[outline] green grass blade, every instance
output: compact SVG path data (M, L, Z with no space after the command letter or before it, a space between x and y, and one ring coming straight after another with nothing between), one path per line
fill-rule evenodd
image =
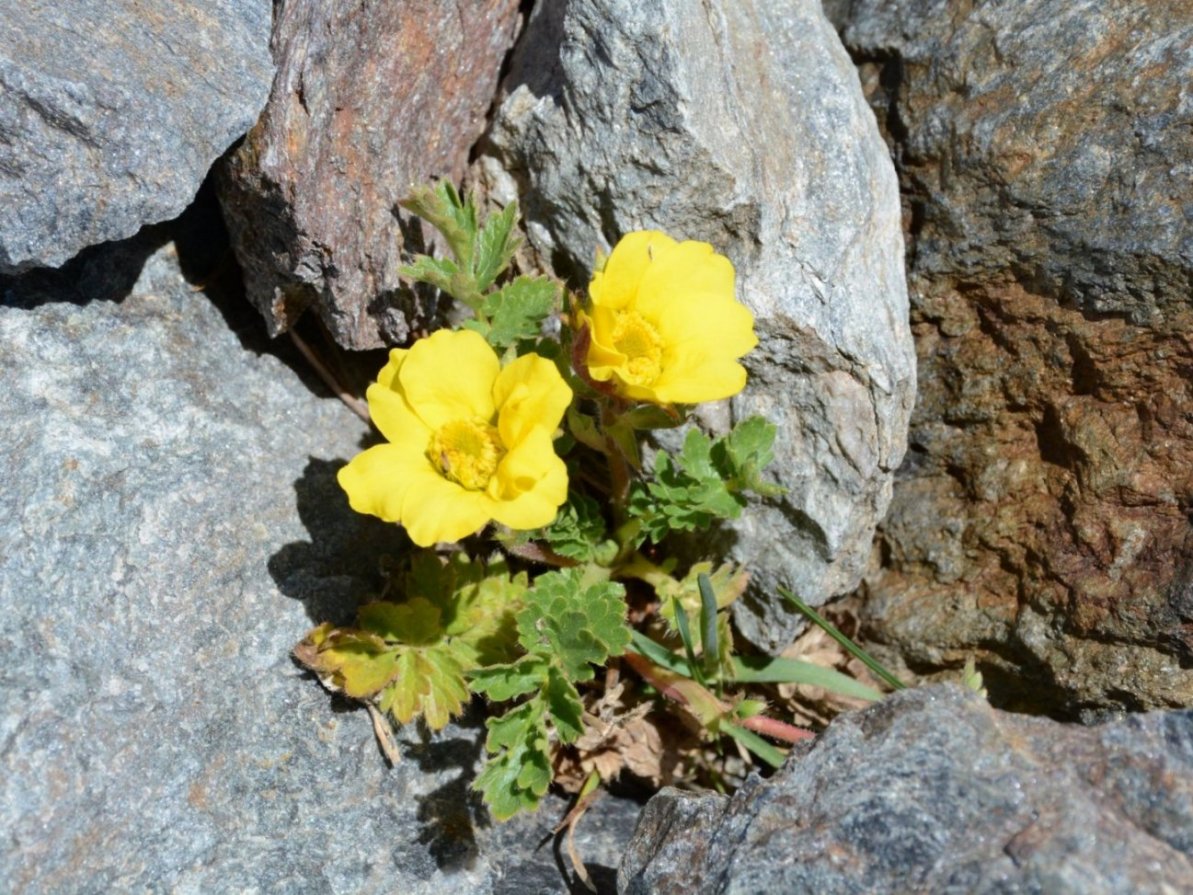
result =
M684 649L689 668L694 672L694 679L703 686L705 682L703 673L695 655L687 613L679 599L673 598L673 602L676 624Z
M719 726L721 732L733 738L748 750L773 768L781 767L786 757L783 752L752 731L723 720Z
M701 642L702 646L703 670L708 675L715 673L720 654L718 641L717 620L717 602L708 574L699 573L697 579L701 601L701 609L700 618L702 638Z
M733 657L735 683L783 683L802 684L821 687L844 696L871 701L881 700L882 696L880 692L836 670L800 660L759 656Z
M847 651L862 662L878 677L895 690L905 689L906 685L884 667L876 660L788 589L780 587L778 592L797 609L814 623L824 630Z
M691 679L693 678L690 666L684 659L651 639L641 632L635 629L631 629L631 648L655 664L667 670Z

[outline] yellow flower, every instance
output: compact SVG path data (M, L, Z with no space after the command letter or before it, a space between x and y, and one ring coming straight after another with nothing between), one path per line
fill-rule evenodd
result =
M724 398L738 393L745 386L746 370L736 361L757 345L752 313L734 297L735 272L731 262L706 243L693 241L677 242L659 231L643 231L626 234L616 245L602 270L595 273L589 288L591 310L580 315L581 326L587 325L590 339L586 359L589 377L598 382L608 382L615 392L627 398L663 404L674 403L692 404Z
M367 394L371 417L388 442L362 452L337 474L354 510L404 525L413 541L420 546L461 539L494 520L515 529L532 529L551 523L567 495L567 471L554 449L552 437L573 395L552 361L530 353L502 368L494 351L477 332L440 330L406 350L395 349Z

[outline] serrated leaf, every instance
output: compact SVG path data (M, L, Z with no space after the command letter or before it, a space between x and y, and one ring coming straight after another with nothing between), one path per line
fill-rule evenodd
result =
M521 340L532 339L540 334L543 320L556 308L559 289L553 281L544 277L519 276L511 282L486 296L482 305L482 311L488 317L490 326L485 338L496 348L502 349Z
M571 680L588 680L593 676L592 664L602 664L611 656L620 655L629 643L630 635L625 619L624 587L608 581L584 585L579 570L569 569L540 575L526 597L526 608L516 616L520 642L527 652L539 654L557 662Z
M473 249L477 234L477 216L475 204L471 196L462 198L450 181L441 180L431 186L423 185L415 188L409 196L397 203L432 224L444 237L462 269L471 270Z
M551 525L541 530L540 536L555 553L582 562L592 561L607 552L604 545L607 538L607 527L600 505L587 495L571 492L567 502L560 509Z
M407 723L420 715L432 730L442 729L452 717L461 713L470 696L462 665L448 646L426 648L407 648L400 651L397 663L397 676L379 696L381 710L389 712L398 723Z
M555 729L561 741L566 744L573 742L581 736L584 730L583 723L583 703L579 694L575 687L555 666L548 668L547 680L543 689L543 696L549 708Z
M731 482L731 487L736 491L748 490L765 497L780 496L784 491L782 487L762 480L762 473L773 459L773 445L777 432L777 428L763 417L755 416L738 423L727 435L717 441L712 450L712 459L723 476Z
M372 633L350 629L328 629L321 625L294 649L294 655L307 667L321 676L330 678L332 684L354 698L362 699L373 696L389 683L397 675L397 654L383 639Z
M412 264L401 266L398 274L413 280L430 284L441 290L450 294L453 287L453 280L459 273L459 269L455 263L446 259L437 259L424 255L418 255Z
M549 739L545 721L546 707L541 697L535 697L501 716L487 719L486 750L492 755L472 786L481 792L493 815L500 820L506 819L523 810L533 810L549 786L552 774L549 750Z
M737 518L745 504L744 491L750 490L768 497L782 493L782 489L761 480L762 469L770 459L775 428L759 416L745 421L724 437L714 441L695 428L688 430L680 453L673 457L661 452L656 459L654 482L635 484L630 494L629 507L633 516L641 521L642 536L657 543L671 531L693 531L706 528L715 520Z
M485 290L505 270L520 244L520 239L512 232L517 219L518 209L516 202L512 202L500 212L489 216L478 235L473 260L473 268L474 280L478 289Z
M515 654L517 638L514 616L521 606L529 582L526 573L511 575L506 560L495 557L486 562L471 560L463 554L455 554L445 562L429 551L414 555L404 582L407 595L412 598L421 596L439 608L444 635L451 638L456 647L473 651L471 665L486 665L511 661Z
M362 629L376 634L389 642L416 645L432 644L441 640L446 633L441 624L439 608L423 597L414 597L401 604L383 601L367 604L361 607L358 614L358 623Z
M506 820L523 811L532 811L537 808L550 783L551 773L550 757L547 751L524 744L490 757L472 787L480 792L493 817L498 820ZM520 780L526 780L530 785L523 785Z
M524 657L517 662L479 668L472 671L469 677L474 691L481 692L491 700L497 702L505 701L534 691L541 688L548 678L548 662L540 656L532 655Z

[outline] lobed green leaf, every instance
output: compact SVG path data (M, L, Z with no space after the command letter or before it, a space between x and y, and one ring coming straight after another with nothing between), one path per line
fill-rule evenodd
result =
M474 281L478 290L483 290L489 287L508 266L520 243L514 229L518 214L517 202L512 202L500 212L490 215L477 235L472 267Z
M544 319L557 307L559 288L553 281L544 277L520 276L501 288L485 296L481 308L489 322L488 331L482 333L494 348L503 349L520 341L539 337Z

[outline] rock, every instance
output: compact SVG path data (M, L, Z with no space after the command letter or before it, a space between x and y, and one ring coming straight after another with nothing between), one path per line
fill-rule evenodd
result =
M767 892L865 893L932 892L1001 893L1124 893L1187 891L1193 868L1193 711L1146 714L1092 729L998 712L976 695L955 687L929 687L900 693L864 711L837 719L814 744L795 755L770 780L755 779L731 798L664 790L647 804L620 868L618 891L630 895L698 892L710 895Z
M512 44L518 19L519 0L487 3L465 16L459 4L445 0L366 4L348 0L290 0L281 7L273 41L278 72L266 112L225 168L221 199L251 300L264 315L272 335L286 330L307 307L314 307L334 338L345 348L363 349L404 342L434 317L433 311L400 285L397 271L411 234L404 235L396 204L416 184L444 175L459 182L470 149L483 132L503 59Z
M268 53L272 8L270 0L215 0L199 5L160 0L74 0L64 3L4 3L5 28L0 29L0 209L0 273L12 274L38 266L59 266L86 246L132 236L141 226L177 217L192 200L212 163L252 126L267 99L273 67Z
M761 347L746 360L753 381L732 405L733 417L764 413L781 427L774 470L789 491L785 500L752 508L733 532L732 558L749 565L755 585L736 620L748 639L770 650L787 644L800 625L774 592L784 584L814 604L855 587L869 554L875 526L887 509L893 469L901 462L914 387L914 365L908 325L897 187L890 160L861 94L855 71L815 0L642 4L626 0L570 0L536 7L515 57L482 168L497 195L521 193L530 239L557 269L586 284L597 247L609 248L625 232L648 227L711 243L731 258L739 273L739 295L756 313Z
M300 359L270 347L256 313L235 293L208 298L178 274L198 259L191 246L212 246L210 233L155 229L130 242L87 253L62 270L0 281L0 448L5 486L0 492L0 789L0 878L6 891L31 894L86 891L507 893L568 891L550 846L537 847L564 812L563 800L553 799L532 817L492 826L470 790L485 730L476 716L427 740L411 727L400 734L403 762L389 770L376 746L367 714L327 693L289 659L290 646L319 620L346 620L377 584L377 559L400 543L396 528L351 512L334 479L335 470L358 450L367 428L336 400L309 392ZM639 806L607 797L580 826L580 848L596 878L609 882Z
M1134 4L1125 0L970 5L923 0L898 4L856 0L835 10L897 159L910 229L910 288L922 383L908 457L883 534L884 568L867 580L866 627L922 670L957 666L976 652L998 703L1069 716L1193 704L1193 545L1187 513L1193 502L1193 421L1180 409L1192 403L1189 286L1193 279L1193 111L1188 86L1193 76L1193 23L1187 3Z

